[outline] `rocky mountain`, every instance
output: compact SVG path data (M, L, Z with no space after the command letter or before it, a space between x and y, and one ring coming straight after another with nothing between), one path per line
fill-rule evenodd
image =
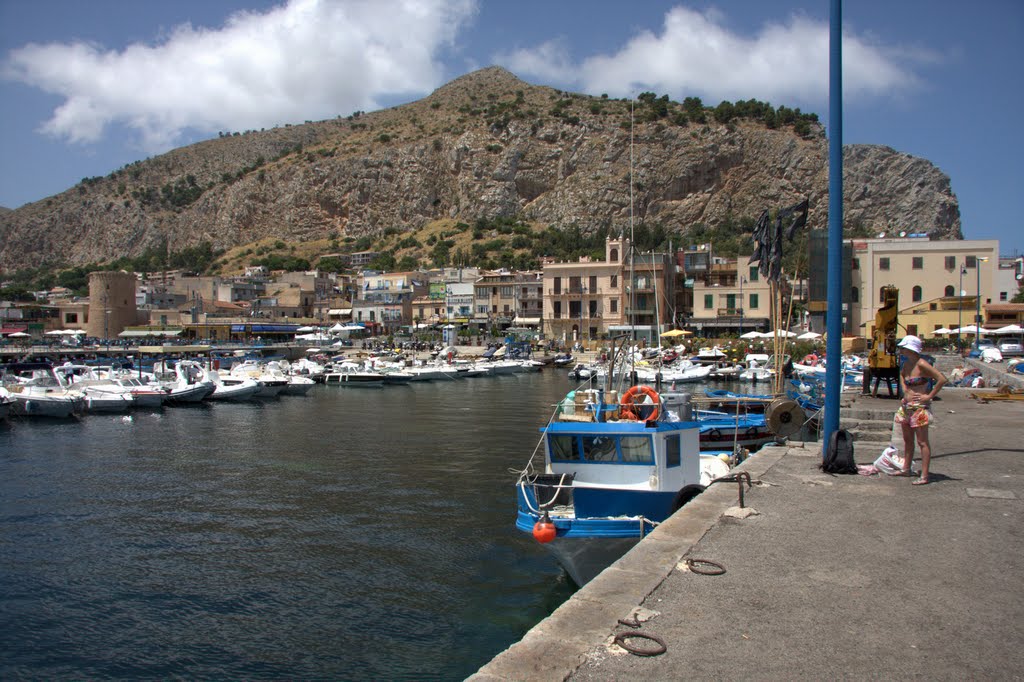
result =
M419 101L391 109L266 130L229 134L127 166L101 178L89 178L63 193L0 215L0 269L55 263L81 264L137 254L166 238L175 250L207 241L220 249L272 237L293 241L380 235L386 230L411 230L441 218L473 219L518 216L541 225L578 226L584 230L605 226L629 226L631 207L635 222L656 221L684 237L695 223L713 225L810 199L810 226L827 225L827 142L818 123L793 124L771 113L768 120L729 117L687 101L682 105L652 95L635 106L626 100L567 93L526 83L496 66L460 77ZM926 232L942 238L962 238L958 204L947 177L931 163L885 147L856 145L844 149L846 227L864 234L886 229Z

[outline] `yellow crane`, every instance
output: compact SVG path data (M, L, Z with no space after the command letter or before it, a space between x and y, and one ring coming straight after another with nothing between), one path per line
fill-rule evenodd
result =
M896 394L899 395L899 358L897 350L898 312L899 289L894 286L888 285L882 288L882 304L876 313L874 329L872 336L867 366L863 376L863 393L877 395L878 385L882 379L886 380L891 394L895 382ZM871 380L876 380L873 391L871 389Z

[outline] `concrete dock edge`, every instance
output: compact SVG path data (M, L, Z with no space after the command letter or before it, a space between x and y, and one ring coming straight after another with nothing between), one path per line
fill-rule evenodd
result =
M477 682L496 680L564 680L578 668L588 651L610 639L619 619L628 617L665 579L693 547L721 518L728 509L738 505L738 483L722 483L713 485L658 527L638 545L582 588L550 615L535 626L519 641L501 653L468 679ZM820 445L766 447L737 467L735 472L747 472L755 482L792 450L795 455L820 456Z

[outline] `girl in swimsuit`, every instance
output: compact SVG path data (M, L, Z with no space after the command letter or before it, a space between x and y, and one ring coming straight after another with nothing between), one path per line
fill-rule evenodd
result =
M929 469L931 453L927 427L933 418L929 408L934 397L946 383L945 377L921 357L921 341L917 336L908 335L898 344L901 354L904 358L900 372L900 382L903 395L901 406L895 416L895 421L901 425L903 431L905 450L904 468L901 475L910 476L913 457L915 436L921 453L922 465L920 476L912 485L920 485L929 483Z

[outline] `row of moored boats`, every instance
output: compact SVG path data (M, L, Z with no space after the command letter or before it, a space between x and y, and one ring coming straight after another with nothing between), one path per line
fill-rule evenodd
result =
M483 362L460 360L413 361L383 355L364 359L337 358L321 361L306 357L297 361L214 358L157 361L146 371L128 366L76 364L68 362L57 366L47 362L25 362L0 365L0 419L9 415L62 418L87 413L117 413L135 409L155 409L167 405L180 405L211 401L236 401L270 399L283 395L304 395L317 383L339 386L372 387L421 381L458 379L538 371L544 363L526 359L499 359Z

